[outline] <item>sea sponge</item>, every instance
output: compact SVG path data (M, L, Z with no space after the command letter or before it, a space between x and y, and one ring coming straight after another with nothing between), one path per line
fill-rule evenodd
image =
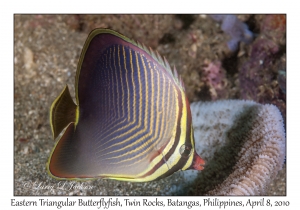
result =
M266 188L269 184L276 176L279 170L281 170L284 163L285 155L285 134L282 117L277 107L273 105L263 105L252 101L238 100L223 100L225 101L207 102L197 102L191 104L196 150L206 161L206 167L196 178L192 194L196 194L201 195L205 194L210 195L264 195ZM186 171L185 177L190 176L193 172Z

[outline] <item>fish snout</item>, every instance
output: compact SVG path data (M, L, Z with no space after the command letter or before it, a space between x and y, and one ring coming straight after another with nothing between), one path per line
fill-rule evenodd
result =
M190 168L190 169L199 170L203 170L204 168L205 162L195 151L194 155L193 162Z

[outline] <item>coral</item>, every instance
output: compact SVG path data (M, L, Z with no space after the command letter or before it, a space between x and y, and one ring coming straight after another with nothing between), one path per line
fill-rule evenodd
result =
M206 161L206 165L205 170L200 173L197 178L193 194L224 195L264 195L266 188L275 177L283 165L285 156L285 134L282 117L278 109L272 105L262 105L252 101L236 100L225 100L227 101L207 102L197 102L191 104L196 150ZM187 171L185 177L191 176L191 173Z
M286 69L285 64L285 16L279 15L265 15L260 26L261 30L261 34L253 43L250 48L249 57L246 61L240 64L238 79L239 77L240 98L253 100L257 102L265 104L270 103L276 105L280 110L284 119L286 114L285 103L285 90L283 87L285 83L285 79L284 75L279 75L279 70Z
M253 40L253 33L249 30L247 25L239 20L235 15L210 15L210 17L216 21L221 23L221 29L231 37L231 38L232 39L227 42L228 48L232 51L237 51L239 42L244 42L248 44Z
M278 83L280 88L285 95L286 93L286 71L285 69L283 70L279 70L278 75Z
M286 26L286 15L280 14L274 14L272 15L266 15L262 22L260 29L262 34L266 35L265 36L273 41L278 44L285 44Z
M217 99L226 98L227 89L228 85L226 82L226 73L222 67L221 69L221 63L220 61L208 62L206 60L206 65L203 69L204 71L201 79L209 88L209 93L210 91L211 98L213 101Z
M251 54L250 58L242 65L239 71L240 90L240 94L242 99L251 99L258 102L263 103L266 99L271 97L265 97L271 95L267 93L268 91L273 92L276 86L268 88L263 85L267 84L271 84L274 74L273 69L268 67L274 62L275 56L278 51L278 47L272 41L265 39L259 39L255 41L252 47Z

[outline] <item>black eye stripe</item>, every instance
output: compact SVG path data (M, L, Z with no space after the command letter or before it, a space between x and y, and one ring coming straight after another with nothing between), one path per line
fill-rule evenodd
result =
M192 146L190 145L184 144L180 147L179 152L180 153L182 157L187 158L190 156L192 150Z

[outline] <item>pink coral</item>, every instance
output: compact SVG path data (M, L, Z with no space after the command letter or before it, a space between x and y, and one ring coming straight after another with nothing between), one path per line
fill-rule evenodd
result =
M227 85L226 80L226 73L221 67L221 62L219 61L213 61L215 62L210 62L207 66L203 68L204 72L203 73L203 80L209 88L210 93L212 100L220 99L221 98L225 98L226 93L226 89L225 91Z

